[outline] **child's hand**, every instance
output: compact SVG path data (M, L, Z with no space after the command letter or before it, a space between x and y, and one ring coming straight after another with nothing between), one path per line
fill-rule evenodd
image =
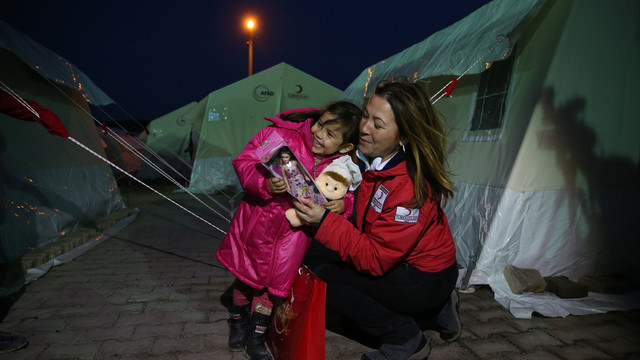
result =
M344 202L341 198L337 200L332 200L324 204L324 208L325 208L330 211L340 214L342 214L344 209Z
M277 194L283 193L287 191L287 184L284 179L279 178L274 176L273 176L269 178L268 186L269 184L269 189L272 193Z

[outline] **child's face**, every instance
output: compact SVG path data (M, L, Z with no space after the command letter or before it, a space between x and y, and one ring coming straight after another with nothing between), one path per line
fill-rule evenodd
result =
M335 118L335 115L328 112L325 112L319 120L312 126L311 131L313 142L313 153L319 155L330 155L338 152L342 148L344 147L343 130L339 124L325 124L326 121Z

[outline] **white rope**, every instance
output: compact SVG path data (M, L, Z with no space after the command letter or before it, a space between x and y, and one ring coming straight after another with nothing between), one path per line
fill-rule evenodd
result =
M470 66L460 75L456 79L456 81L460 80L464 76L475 66L484 58L491 52L503 41L508 38L503 35L498 35L498 39L494 45L481 56ZM446 85L431 97L432 104L434 104L444 96L444 90L452 83L451 79ZM434 101L434 98L439 95L439 96Z
M66 93L62 92L63 95L97 123L107 128L107 133L120 144L132 152L136 156L158 172L207 208L227 222L230 222L230 219L211 207L190 191L183 186L167 173L132 146L125 140L114 132L110 130L107 126L103 124L84 108L77 103L73 98L69 97ZM9 94L37 117L40 119L40 114L28 104L25 100L6 84L0 80L2 86ZM172 167L161 157L144 145L145 149L149 150L158 159L184 179L188 181L187 179L174 168ZM205 192L199 189L202 193L224 210L230 214L231 210L220 203L211 197ZM132 175L127 172L122 171L128 175Z
M182 174L172 166L162 157L141 141L137 140L142 144L146 151L150 153L153 157L171 170L177 175L186 181L190 181L190 179L185 178ZM192 165L186 161L173 150L169 148L165 148L173 157L192 171L193 171ZM230 213L232 212L200 188L196 186L193 187L198 190L213 202ZM216 185L212 183L205 177L205 181L221 194L231 200L239 194L237 194L232 197L230 196ZM143 132L147 129L141 124L130 114L123 108L119 104L115 103L122 111L135 121L137 125L143 128ZM121 129L126 131L118 122L101 108L97 108L110 119L118 125ZM149 162L144 162L146 163L156 170L160 168ZM105 126L101 123L90 114L89 114L100 126ZM145 156L141 154L139 157L141 159ZM162 175L168 178L171 175L166 175Z
M106 132L113 138L125 147L148 165L153 168L170 181L195 199L199 202L204 206L213 212L224 220L230 223L230 219L223 215L219 212L211 207L186 188L157 165L151 161L132 146L118 134L112 131ZM216 202L222 208L230 214L230 210L220 204ZM128 175L132 176L132 175L125 171Z
M193 197L205 206L224 219L228 221L231 221L224 216L220 214L215 210L203 202L185 187L180 184L168 173L155 163L141 153L109 128L105 126L108 130L107 133L121 145L129 150L140 159L167 179L179 187L184 191ZM158 160L185 181L191 181L185 177L176 169L172 166L162 157L145 144L136 138L136 141L140 144L151 154ZM228 214L232 211L213 198L203 190L196 186L195 188L210 200L226 211ZM177 154L171 150L173 156L193 170L190 164L189 164ZM232 199L226 193L222 192L228 199ZM96 122L100 123L97 119Z
M175 179L170 175L142 154L135 149L133 153L152 168L171 181L176 184ZM173 167L163 158L151 149L145 143L140 142L147 151L153 155L158 160L170 169L176 174L181 177L186 181L189 181L177 170ZM107 128L109 134L116 133L88 112L66 93L60 90L62 94L95 121L99 125L102 127ZM207 205L190 191L182 186L183 190L218 215L230 223L230 220L220 214ZM196 188L210 200L222 208L228 213L231 213L231 210L227 208L201 189L197 187ZM127 142L119 137L117 138L111 135L119 144L131 150L133 149ZM172 151L171 151L173 155L186 165L192 170L191 165L186 163L179 155ZM99 109L113 121L119 125L112 117L100 108ZM220 190L229 200L231 197ZM46 80L53 85L55 85L48 79ZM120 126L121 130L126 130Z
M19 95L9 87L3 82L0 79L0 82L4 90L12 96L15 100L19 102L27 109L31 112L39 119L41 118L38 112L34 109Z
M108 131L108 134L119 143L131 151L142 160L155 169L166 178L182 189L207 208L226 221L231 222L228 218L209 206L165 172L134 148L132 146L113 131ZM12 97L32 113L39 119L41 118L39 113L34 109L18 94L1 80L0 81L3 89L7 91ZM141 184L157 193L157 191L133 176L116 165L98 154L91 151L84 145L82 147L88 150L128 176L133 178ZM63 93L67 98L96 122L102 126L103 124L89 113L73 99L63 92ZM231 211L215 200L210 197L208 197L229 214Z
M110 165L124 173L142 185L174 204L188 213L204 222L222 233L226 235L226 232L186 208L153 188L122 169L115 164L110 161L86 146L77 140L70 136L67 139L71 140L74 143Z

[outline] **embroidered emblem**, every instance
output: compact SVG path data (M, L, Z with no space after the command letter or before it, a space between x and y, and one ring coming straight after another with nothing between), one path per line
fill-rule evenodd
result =
M382 185L380 185L371 201L371 206L373 210L381 214L384 203L389 192L389 190Z
M418 209L412 209L399 206L396 209L395 220L396 222L413 223L417 223L419 216L420 210Z

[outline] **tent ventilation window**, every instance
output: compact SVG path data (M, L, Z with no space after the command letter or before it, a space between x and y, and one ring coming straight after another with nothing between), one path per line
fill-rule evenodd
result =
M508 105L507 107L512 79L512 72L514 60L514 56L511 56L504 60L494 62L489 69L481 73L479 86L472 106L473 112L470 117L466 133L465 131L464 141L497 141L501 136L505 121Z

